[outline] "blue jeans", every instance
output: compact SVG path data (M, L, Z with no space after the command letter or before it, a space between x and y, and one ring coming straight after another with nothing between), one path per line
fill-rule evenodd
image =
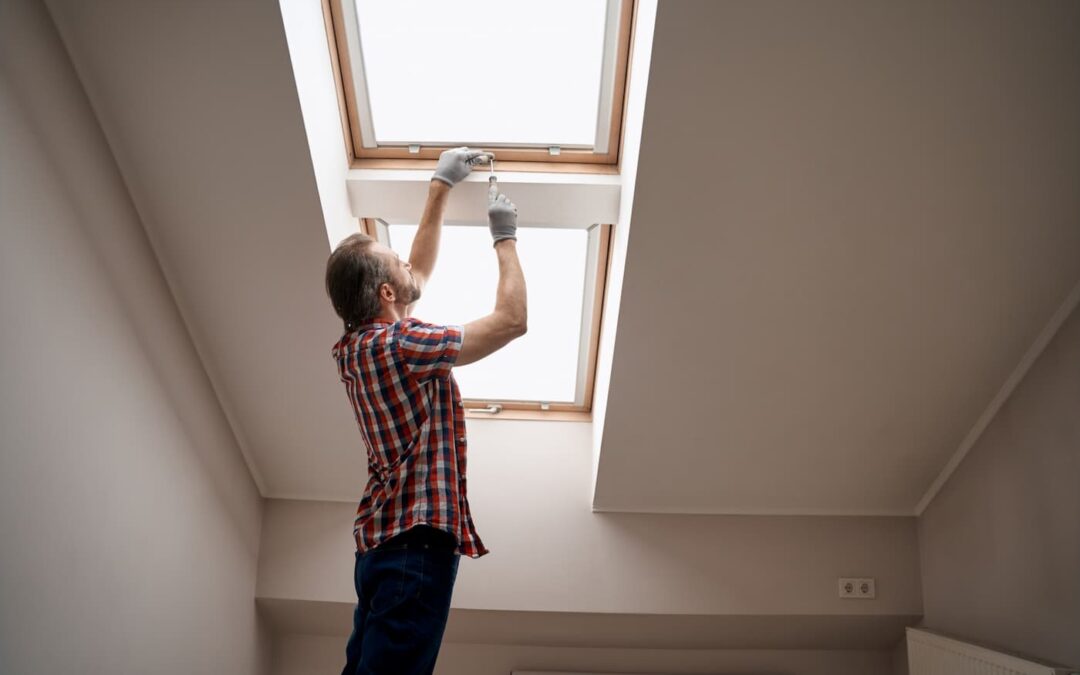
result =
M460 557L454 552L456 541L453 535L427 526L419 526L388 540L376 548L356 557L354 580L358 601L354 614L354 627L346 648L347 663L341 675L432 675L448 617L451 599Z

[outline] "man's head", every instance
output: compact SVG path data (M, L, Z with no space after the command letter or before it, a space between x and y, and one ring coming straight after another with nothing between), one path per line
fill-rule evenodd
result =
M387 318L404 315L407 307L420 298L421 291L411 271L411 265L402 259L392 250L365 234L354 234L341 242L328 259L326 271L326 289L335 311L343 321L346 330L351 330L382 315Z

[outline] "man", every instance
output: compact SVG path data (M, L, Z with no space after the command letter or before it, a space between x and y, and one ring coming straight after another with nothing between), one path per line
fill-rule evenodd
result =
M450 189L467 176L482 153L460 148L443 152L429 186L428 199L407 261L401 260L391 249L360 233L345 239L329 257L326 274L327 292L346 332L332 349L366 448L370 478L358 507L354 530L357 548L354 579L358 599L343 675L407 675L432 674L447 619L460 553L476 558L488 553L475 530L466 495L466 445L463 404L451 368L481 360L526 332L526 287L516 250L516 207L503 195L491 195L487 214L500 271L494 312L460 327L432 325L411 318L411 312L435 266L443 218Z

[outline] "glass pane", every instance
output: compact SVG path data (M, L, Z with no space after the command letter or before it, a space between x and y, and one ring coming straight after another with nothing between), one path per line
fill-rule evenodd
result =
M486 359L454 369L464 398L558 402L573 402L575 396L588 237L585 230L522 228L518 230L518 250L526 280L528 296L529 330L527 334ZM413 313L417 319L438 324L463 324L490 314L494 306L498 275L497 261L487 227L445 226L442 234L439 257L436 269ZM391 248L407 259L417 226L393 225L389 227Z
M605 0L355 0L375 137L379 143L492 143L594 146L597 125L605 20Z

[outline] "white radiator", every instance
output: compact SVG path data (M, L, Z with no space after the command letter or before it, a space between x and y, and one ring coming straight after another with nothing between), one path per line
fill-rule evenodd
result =
M1041 664L966 643L924 630L907 628L907 646L910 675L1080 675L1070 669L1061 669Z

